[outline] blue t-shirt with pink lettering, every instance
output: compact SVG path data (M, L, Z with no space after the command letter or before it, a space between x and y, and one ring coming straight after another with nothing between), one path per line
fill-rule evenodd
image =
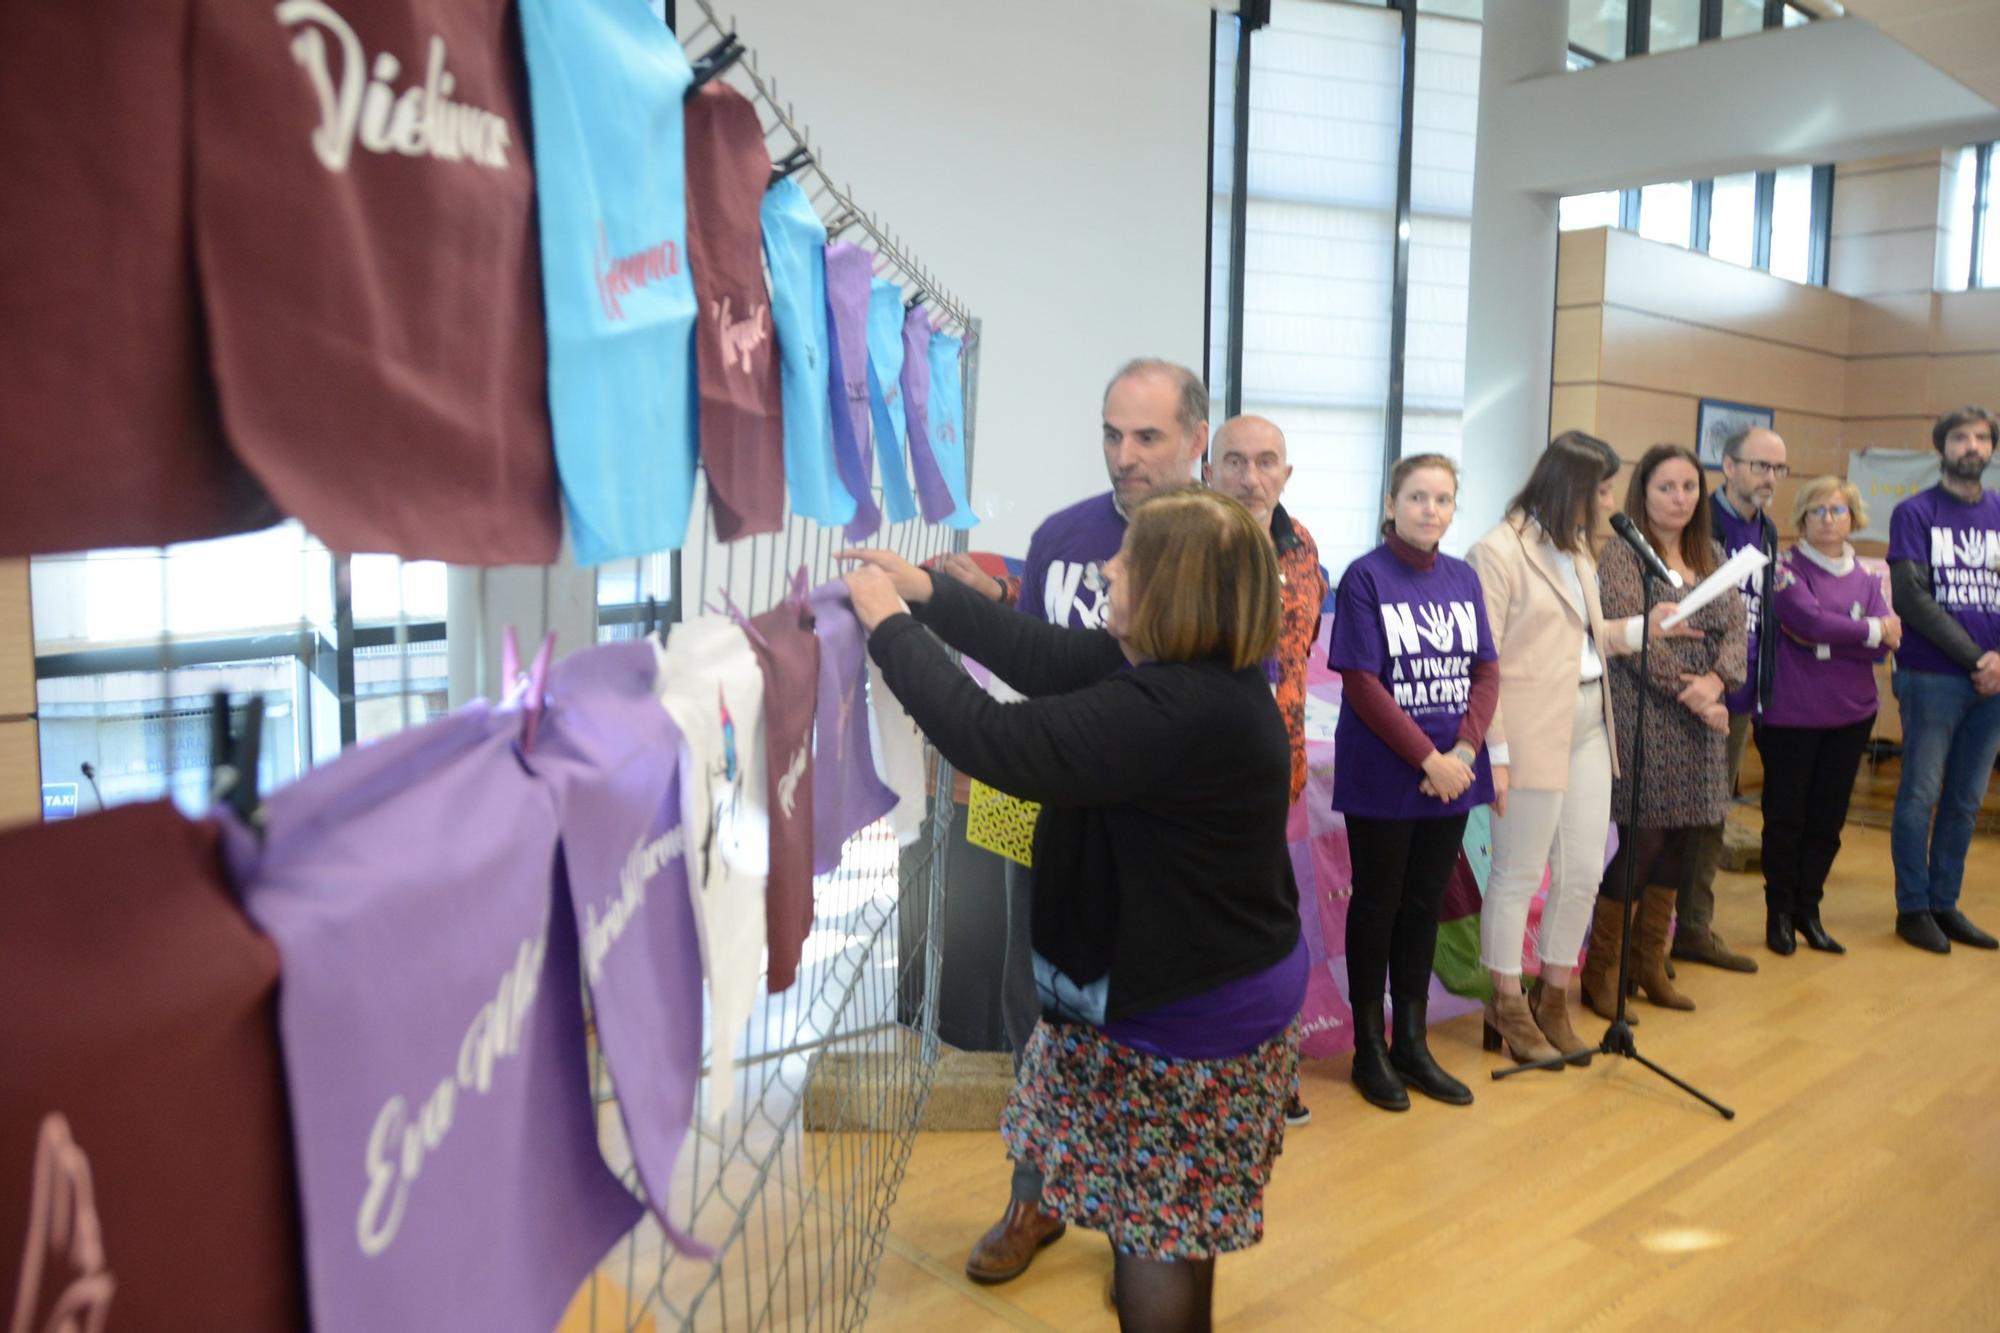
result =
M1963 626L1982 652L2000 650L2000 493L1986 489L1977 503L1965 504L1938 484L1899 502L1892 515L1887 559L1915 561L1930 567L1931 593L1940 607ZM1965 669L1915 629L1906 634L1895 658L1898 669L1964 675Z
M1453 747L1470 699L1472 663L1496 658L1478 575L1467 562L1440 553L1430 570L1413 570L1384 545L1353 561L1342 576L1337 592L1328 663L1331 669L1372 671L1440 753ZM1379 819L1435 818L1464 813L1493 799L1490 762L1483 746L1474 760L1474 783L1457 800L1446 802L1420 792L1424 774L1404 761L1351 710L1343 709L1336 723L1333 808L1344 813Z

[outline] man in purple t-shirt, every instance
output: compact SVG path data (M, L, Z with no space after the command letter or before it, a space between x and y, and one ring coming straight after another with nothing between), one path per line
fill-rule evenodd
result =
M1906 628L1892 675L1903 728L1902 769L1891 827L1898 935L1920 949L1948 954L1952 942L1990 950L2000 945L1956 908L1970 839L2000 748L2000 496L1983 488L1982 476L1994 453L1997 418L1983 407L1963 407L1941 417L1932 428L1933 445L1941 455L1941 483L1903 500L1892 514L1889 548L1894 609Z
M1730 717L1727 747L1727 783L1734 793L1744 753L1755 723L1770 701L1777 633L1773 624L1772 580L1777 566L1778 532L1766 511L1778 482L1789 473L1785 443L1775 431L1755 426L1732 435L1723 447L1723 483L1710 494L1712 526L1726 557L1748 546L1758 549L1772 562L1744 580L1740 590L1748 618L1748 667L1744 684L1725 698ZM1714 884L1723 849L1724 829L1720 823L1696 836L1694 873L1679 897L1672 957L1741 972L1757 972L1756 961L1730 949L1713 928Z
M1112 490L1051 514L1032 535L1021 580L995 581L965 555L946 556L939 568L984 594L1051 623L1079 628L1099 628L1110 599L1102 570L1122 545L1129 509L1150 495L1192 484L1194 467L1208 446L1208 393L1198 375L1164 359L1137 359L1122 367L1107 386L1102 405L1102 448ZM980 1283L1004 1282L1025 1271L1040 1248L1060 1237L1065 1224L1040 1212L1042 1176L1029 1162L1016 1161L1009 1206L1001 1219L975 1244L966 1264L967 1276ZM1024 868L1007 862L1008 936L1002 970L1002 1020L1017 1061L1041 1015L1029 933L1032 874Z

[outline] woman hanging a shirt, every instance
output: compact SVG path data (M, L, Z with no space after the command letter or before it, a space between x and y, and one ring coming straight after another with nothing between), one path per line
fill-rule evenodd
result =
M1484 736L1498 696L1496 656L1478 576L1470 565L1437 550L1455 512L1457 477L1453 462L1440 454L1402 458L1392 471L1383 544L1348 565L1338 587L1328 666L1342 673L1343 705L1336 728L1333 806L1345 815L1354 879L1346 923L1346 957L1356 1034L1351 1079L1366 1101L1386 1110L1408 1109L1406 1084L1435 1099L1460 1106L1472 1103L1471 1091L1439 1066L1427 1048L1427 1002L1440 910L1471 809L1494 798ZM1394 1041L1384 1044L1384 980L1393 998Z
M1177 491L1135 508L1120 551L1104 571L1112 581L1104 630L1072 630L1009 612L946 576L935 578L886 551L847 552L870 566L847 576L854 604L888 684L946 759L966 774L1043 805L1034 838L1033 948L1043 1011L1002 1121L1009 1147L1044 1173L1043 1210L1110 1236L1120 1319L1126 1328L1207 1327L1215 1256L1261 1239L1263 1189L1284 1133L1283 1109L1296 1084L1297 1018L1308 970L1285 834L1290 776L1289 741L1261 665L1274 649L1282 614L1276 557L1268 537L1241 505L1211 491ZM958 671L925 625L1028 697L1003 705Z

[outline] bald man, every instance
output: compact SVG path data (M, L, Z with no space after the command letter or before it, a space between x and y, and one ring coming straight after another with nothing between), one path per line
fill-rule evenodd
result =
M1321 609L1329 588L1310 532L1287 512L1279 500L1293 472L1284 435L1274 423L1262 417L1245 415L1228 420L1215 433L1210 471L1210 486L1242 503L1270 533L1277 551L1284 588L1284 623L1274 667L1276 693L1292 748L1291 800L1296 803L1305 785L1306 771L1303 731L1306 662L1318 635Z
M1772 596L1779 533L1767 512L1779 481L1789 474L1785 441L1770 429L1750 428L1733 434L1723 447L1723 483L1710 494L1712 529L1727 558L1746 546L1761 550L1770 561L1760 573L1747 577L1740 590L1748 615L1748 668L1743 686L1726 698L1730 719L1727 750L1727 787L1734 793L1743 755L1757 718L1769 702L1777 637ZM1714 885L1723 847L1723 827L1719 825L1697 837L1693 878L1679 898L1672 958L1743 972L1756 972L1757 962L1730 949L1713 928Z

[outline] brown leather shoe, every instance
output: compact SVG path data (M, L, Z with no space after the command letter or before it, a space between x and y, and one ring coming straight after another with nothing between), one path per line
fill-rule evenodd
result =
M1670 958L1700 963L1735 972L1754 973L1759 969L1756 961L1729 948L1720 936L1711 929L1681 925L1675 931ZM1673 970L1669 966L1668 977L1674 977Z
M1013 1199L1002 1217L974 1246L965 1265L965 1274L974 1282L991 1285L1009 1281L1026 1271L1039 1251L1062 1237L1067 1225L1058 1219L1043 1215L1033 1204Z

